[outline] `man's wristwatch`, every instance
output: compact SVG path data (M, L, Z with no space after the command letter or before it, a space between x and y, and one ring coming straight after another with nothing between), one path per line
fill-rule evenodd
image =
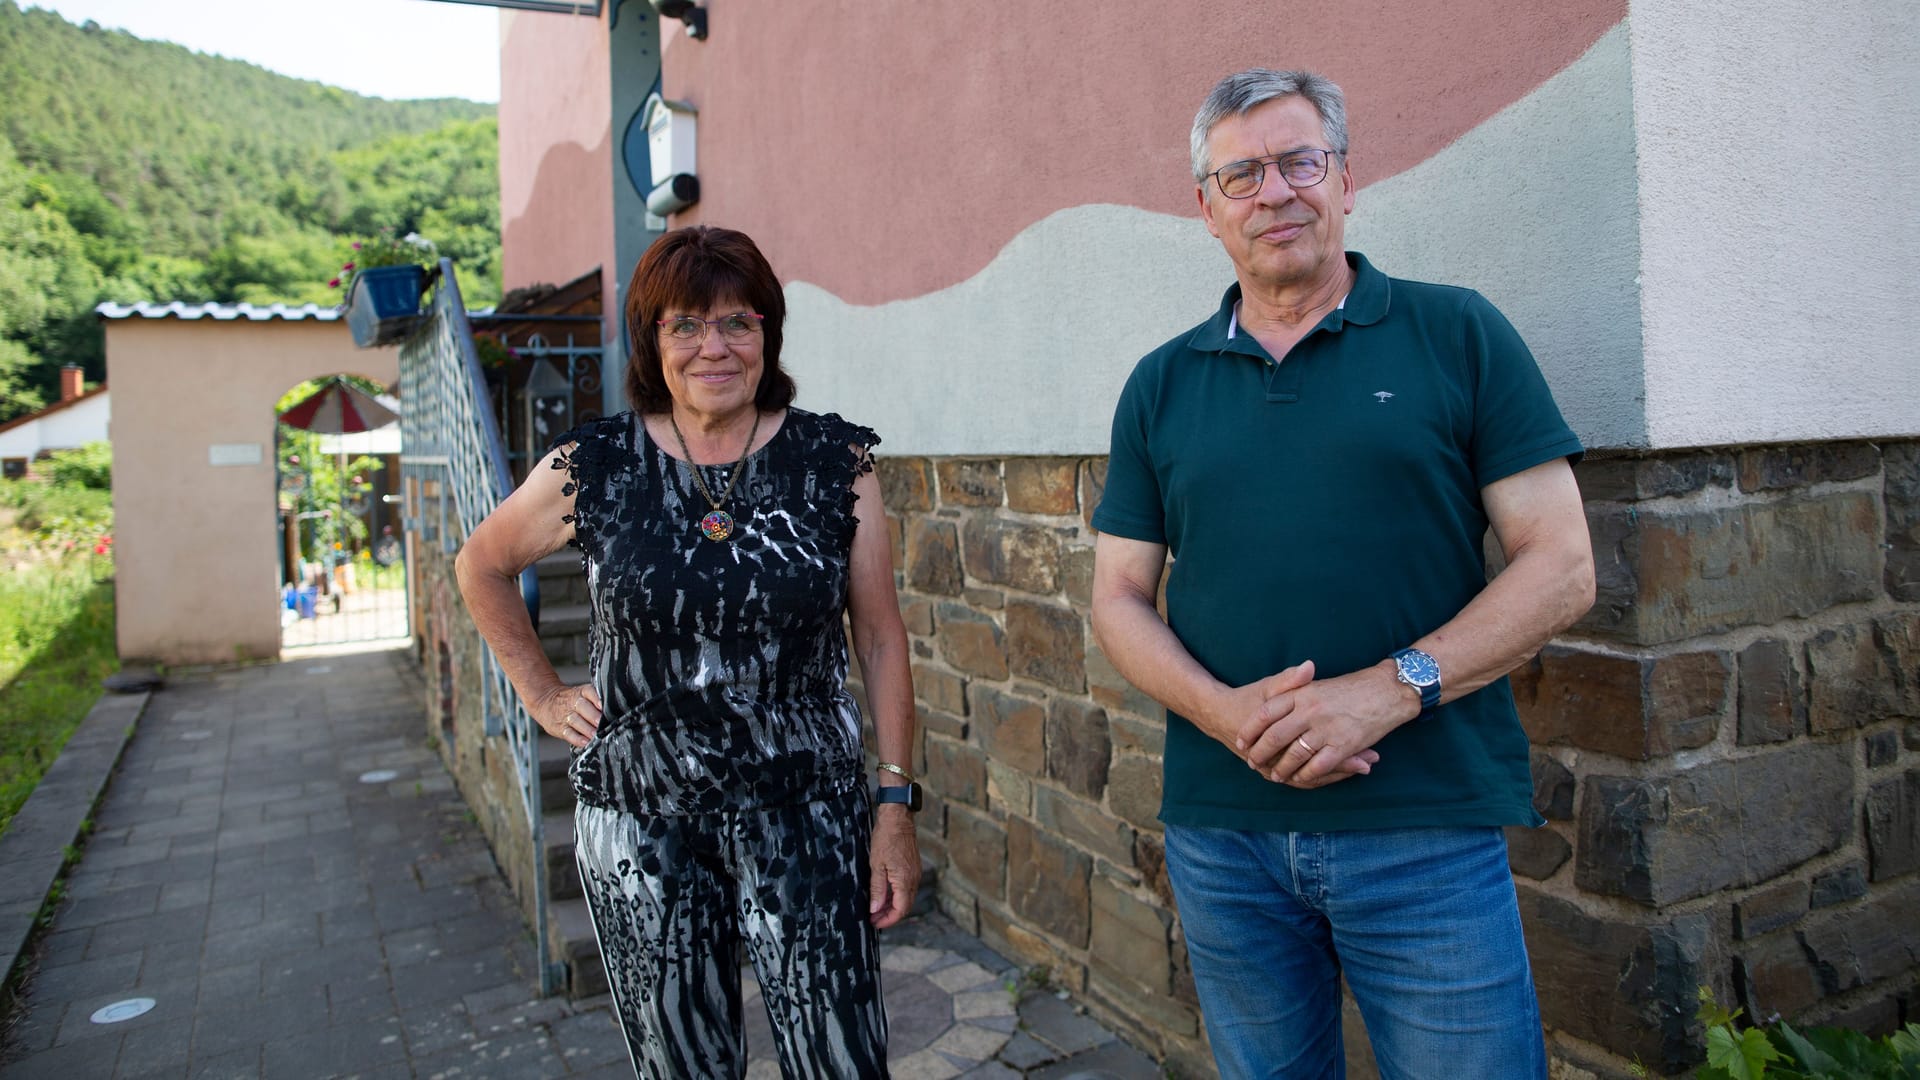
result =
M1429 654L1416 648L1404 648L1392 654L1396 667L1396 677L1400 682L1413 688L1420 694L1421 715L1432 711L1440 702L1442 692L1440 670L1436 660Z
M923 801L922 787L915 781L903 785L881 786L877 788L875 804L897 803L906 805L909 812L916 813L922 809Z

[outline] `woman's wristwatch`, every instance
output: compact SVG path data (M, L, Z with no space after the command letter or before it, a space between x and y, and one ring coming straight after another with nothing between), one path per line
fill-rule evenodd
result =
M921 810L923 803L923 794L921 786L909 771L900 765L888 762L882 762L877 767L879 771L893 773L906 779L907 783L903 785L879 786L876 793L876 804L898 803L906 805L909 812L916 813Z

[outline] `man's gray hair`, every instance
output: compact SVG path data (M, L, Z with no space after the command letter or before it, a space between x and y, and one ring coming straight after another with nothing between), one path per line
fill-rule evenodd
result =
M1255 68L1225 76L1211 91L1196 114L1190 134L1191 161L1196 182L1203 182L1210 171L1207 142L1213 127L1226 118L1243 114L1270 100L1295 95L1305 97L1319 114L1328 148L1345 157L1348 151L1348 133L1344 94L1336 84L1323 76L1302 70L1275 71L1263 68Z

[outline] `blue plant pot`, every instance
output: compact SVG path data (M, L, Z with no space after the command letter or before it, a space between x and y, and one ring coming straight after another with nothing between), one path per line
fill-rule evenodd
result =
M397 344L407 339L422 321L420 310L423 276L423 269L415 264L365 269L355 274L346 304L347 321L356 346L363 348Z

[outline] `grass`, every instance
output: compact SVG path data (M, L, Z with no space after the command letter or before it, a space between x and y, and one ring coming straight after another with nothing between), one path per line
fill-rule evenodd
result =
M113 585L102 579L111 573L111 554L95 555L89 547L80 554L21 553L15 549L0 557L13 566L0 577L0 833L4 830L102 692L101 679L116 670Z

